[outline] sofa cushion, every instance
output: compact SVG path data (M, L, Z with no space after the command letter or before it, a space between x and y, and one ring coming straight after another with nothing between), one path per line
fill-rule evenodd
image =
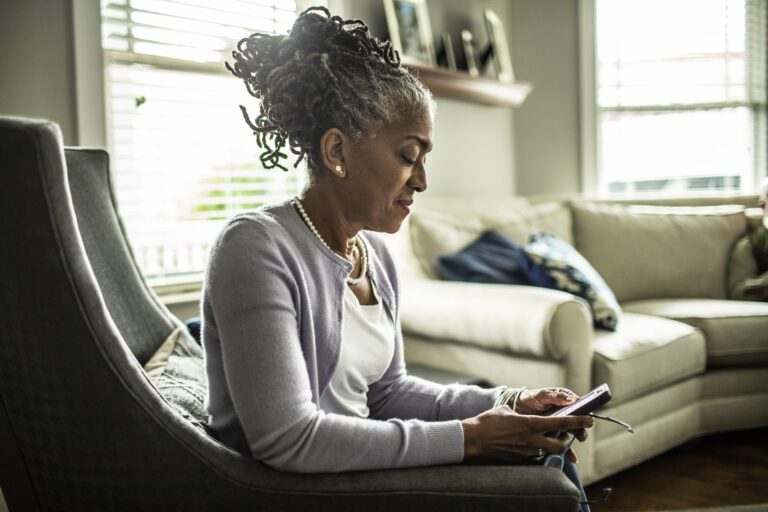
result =
M676 320L696 327L703 332L706 340L707 366L730 366L739 365L748 366L768 363L768 303L737 301L697 299L668 299L666 300L648 300L632 302L624 304L625 311L659 316Z
M524 256L521 260L523 272L530 282L535 285L567 292L585 299L591 308L595 326L613 331L615 331L621 309L609 287L589 263L570 245L552 233L537 231L532 235L529 243L523 247Z
M594 384L606 383L610 386L613 396L612 404L622 402L683 379L689 376L701 373L705 370L705 343L702 333L690 325L663 318L633 313L628 313L625 309L616 332L596 331L594 345Z
M476 217L461 218L442 213L426 210L413 211L409 220L409 231L412 250L423 271L431 278L438 278L437 259L440 255L453 253L461 250L477 239L485 229L484 224Z
M572 229L571 213L568 204L561 202L544 202L532 205L523 211L515 213L509 212L500 212L491 217L486 213L481 214L481 218L486 224L519 243L526 243L534 231L545 231L555 234L570 245L574 245Z
M729 255L737 239L746 232L747 221L742 206L698 207L665 207L613 205L590 203L573 203L573 217L576 248L593 265L613 291L620 302L645 299L690 297L722 299L726 297L726 272Z

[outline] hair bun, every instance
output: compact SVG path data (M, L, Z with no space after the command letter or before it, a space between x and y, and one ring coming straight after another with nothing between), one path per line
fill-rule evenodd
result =
M239 41L232 55L235 64L226 63L227 70L245 82L249 94L260 100L260 114L252 122L244 106L240 106L247 125L255 132L259 147L265 149L260 158L265 168L277 167L287 170L279 161L287 155L280 152L287 145L298 157L294 167L307 155L313 168L316 164L315 145L323 131L332 126L337 126L356 136L370 128L376 122L390 117L378 103L386 103L384 87L392 89L393 85L380 85L406 74L415 85L416 80L400 68L399 56L393 50L390 42L381 42L369 34L368 27L360 20L345 20L338 16L332 16L326 7L311 7L299 15L287 35L272 35L255 33Z

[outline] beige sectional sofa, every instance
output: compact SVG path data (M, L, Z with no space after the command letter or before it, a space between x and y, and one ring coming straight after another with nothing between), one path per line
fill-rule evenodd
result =
M727 273L730 251L748 228L744 208L755 204L755 196L740 197L657 201L653 205L575 199L482 199L417 197L413 213L391 241L403 276L401 315L407 362L482 378L495 385L526 386L566 386L582 393L605 381L612 388L613 400L602 411L634 425L634 435L608 422L598 422L588 441L577 448L583 480L594 482L705 433L768 425L768 303L727 301ZM523 244L534 229L551 231L578 249L604 278L623 308L617 332L593 329L589 308L583 300L564 292L528 286L465 283L440 280L435 263L437 255L454 252L473 242L485 229L495 229Z

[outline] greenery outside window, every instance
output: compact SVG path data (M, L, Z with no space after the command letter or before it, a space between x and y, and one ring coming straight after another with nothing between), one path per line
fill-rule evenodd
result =
M754 192L758 178L766 175L766 0L595 0L596 79L598 192L620 195L715 195Z
M108 139L118 202L139 266L153 285L199 281L205 268L211 243L225 220L236 213L290 197L300 189L304 176L302 168L285 172L276 169L264 170L260 163L254 137L244 123L238 105L244 104L253 112L256 100L248 95L243 84L223 67L237 41L252 32L287 33L297 13L294 0L101 0L102 44L104 49Z

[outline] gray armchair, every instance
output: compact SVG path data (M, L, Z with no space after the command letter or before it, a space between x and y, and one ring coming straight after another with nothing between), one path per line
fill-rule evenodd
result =
M47 121L0 117L0 238L3 247L0 280L0 484L11 511L60 510L334 510L430 510L463 511L578 510L578 492L559 470L541 467L464 465L336 474L304 475L278 472L233 451L181 417L150 384L141 366L180 322L168 312L145 283L133 257L115 206L106 151L87 149L63 149L58 127Z

